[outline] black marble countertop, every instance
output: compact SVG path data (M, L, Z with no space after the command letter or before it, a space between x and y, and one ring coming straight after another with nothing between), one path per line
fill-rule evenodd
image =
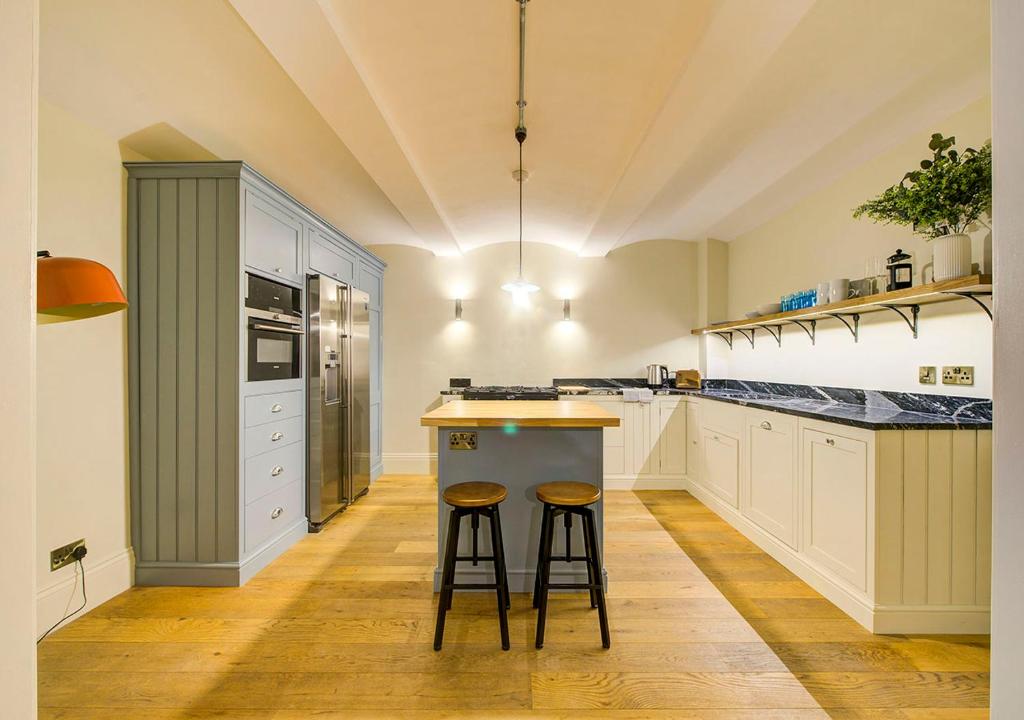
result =
M710 379L704 381L702 390L686 390L666 387L655 389L655 395L687 395L872 430L901 429L990 429L992 425L992 402L986 399L941 395L751 381ZM555 378L552 384L556 386L582 386L587 388L586 395L621 395L624 388L648 387L644 378ZM441 394L460 394L459 389L444 390ZM585 393L564 391L559 394L564 396Z
M797 416L872 430L898 429L903 430L930 429L991 429L992 419L956 415L920 412L894 407L883 407L797 397L783 397L753 392L723 389L704 389L700 391L683 391L694 396Z

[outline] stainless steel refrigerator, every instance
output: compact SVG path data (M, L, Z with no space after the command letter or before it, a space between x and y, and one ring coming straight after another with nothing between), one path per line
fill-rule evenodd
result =
M307 513L311 532L317 532L331 518L368 490L370 477L369 376L369 298L366 293L318 274L307 277L308 358L307 431Z

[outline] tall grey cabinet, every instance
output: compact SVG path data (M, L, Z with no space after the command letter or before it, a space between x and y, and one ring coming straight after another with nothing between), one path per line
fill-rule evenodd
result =
M371 321L371 478L381 473L382 330L381 318L384 263L243 162L127 163L128 190L129 397L132 543L136 559L137 585L241 585L305 533L305 378L246 382L245 274L254 273L303 290L308 273L325 274L369 293Z

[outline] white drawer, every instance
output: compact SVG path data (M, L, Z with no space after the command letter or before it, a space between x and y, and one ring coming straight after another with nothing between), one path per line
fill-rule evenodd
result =
M250 427L302 415L304 406L303 397L304 393L300 390L289 392L250 396L245 399L245 427Z
M303 437L304 423L303 418L301 416L273 422L245 429L245 457L250 458L277 448L301 441Z
M246 506L271 492L303 478L304 456L304 443L299 442L252 457L245 461L244 493Z
M278 536L305 516L305 507L302 482L294 482L267 495L246 507L245 512L245 552L250 553L258 549L268 541Z
M744 422L745 408L742 406L722 401L706 399L700 399L701 417L703 426L726 432L737 437L742 435Z

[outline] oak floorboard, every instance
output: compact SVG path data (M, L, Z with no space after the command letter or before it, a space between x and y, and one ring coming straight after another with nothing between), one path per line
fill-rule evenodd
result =
M975 720L987 716L988 637L871 636L684 491L608 491L604 554L610 582L608 604L613 644L607 651L600 647L597 618L584 593L553 593L544 650L533 648L536 615L527 594L514 594L509 618L512 649L501 652L493 593L458 593L448 620L443 651L433 652L431 643L437 599L432 586L436 549L436 483L431 477L387 476L377 481L369 494L319 533L303 539L242 588L132 588L55 633L38 647L40 719L49 720L153 719L356 720L449 718L618 718L622 720L821 720L829 716L851 720Z

